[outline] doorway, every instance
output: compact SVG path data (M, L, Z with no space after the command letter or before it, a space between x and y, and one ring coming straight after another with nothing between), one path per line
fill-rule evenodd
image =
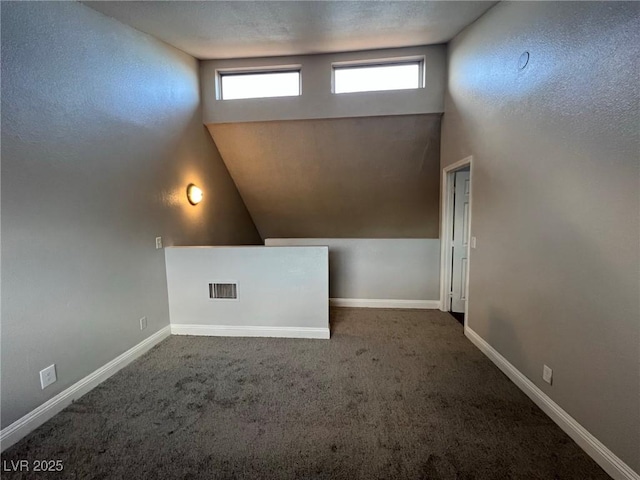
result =
M465 326L467 322L468 301L469 253L475 238L471 237L472 157L468 157L443 169L442 188L441 262L441 274L440 278L441 292L441 300L440 310L449 312Z

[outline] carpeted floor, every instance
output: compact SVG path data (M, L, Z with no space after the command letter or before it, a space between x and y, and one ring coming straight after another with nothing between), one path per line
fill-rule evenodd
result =
M250 339L203 337L172 337L86 395L3 454L2 461L46 459L63 461L63 474L3 473L2 478L185 479L596 479L610 478L567 436L463 336L461 325L450 315L436 311L337 309L332 311L332 340Z

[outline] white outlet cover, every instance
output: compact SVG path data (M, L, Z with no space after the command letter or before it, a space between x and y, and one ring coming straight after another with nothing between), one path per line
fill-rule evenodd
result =
M146 329L147 325L147 316L140 318L140 330L142 330Z
M476 237L474 236L472 236L470 240L470 245L472 249L475 249L476 247Z
M40 378L42 390L47 387L53 383L57 381L56 371L55 368L55 364L52 365L40 371Z
M163 247L162 241L162 237L156 237L155 241L156 243L156 249L162 249Z
M551 368L544 364L543 369L543 380L547 383L551 385L552 383L552 378L553 372Z

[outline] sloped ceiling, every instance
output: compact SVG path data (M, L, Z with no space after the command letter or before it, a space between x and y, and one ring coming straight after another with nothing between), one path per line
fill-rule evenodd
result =
M263 238L311 237L362 238L438 238L440 114L313 120L260 122L207 125L260 233Z
M86 1L86 5L135 28L158 38L200 59L214 59L293 55L353 51L445 43L496 3L495 1L424 1Z

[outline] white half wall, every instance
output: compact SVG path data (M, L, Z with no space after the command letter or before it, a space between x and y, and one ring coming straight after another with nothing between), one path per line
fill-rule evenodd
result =
M270 248L260 247L171 247L165 249L171 330L173 334L235 336L263 336L313 338L329 338L328 309L328 247L284 247ZM212 283L237 283L238 299L210 299L208 286Z
M343 301L334 301L336 306L358 306L400 308L437 308L439 299L440 239L368 239L324 238L296 238L284 239L273 238L264 240L267 246L284 245L323 245L329 247L330 298Z

